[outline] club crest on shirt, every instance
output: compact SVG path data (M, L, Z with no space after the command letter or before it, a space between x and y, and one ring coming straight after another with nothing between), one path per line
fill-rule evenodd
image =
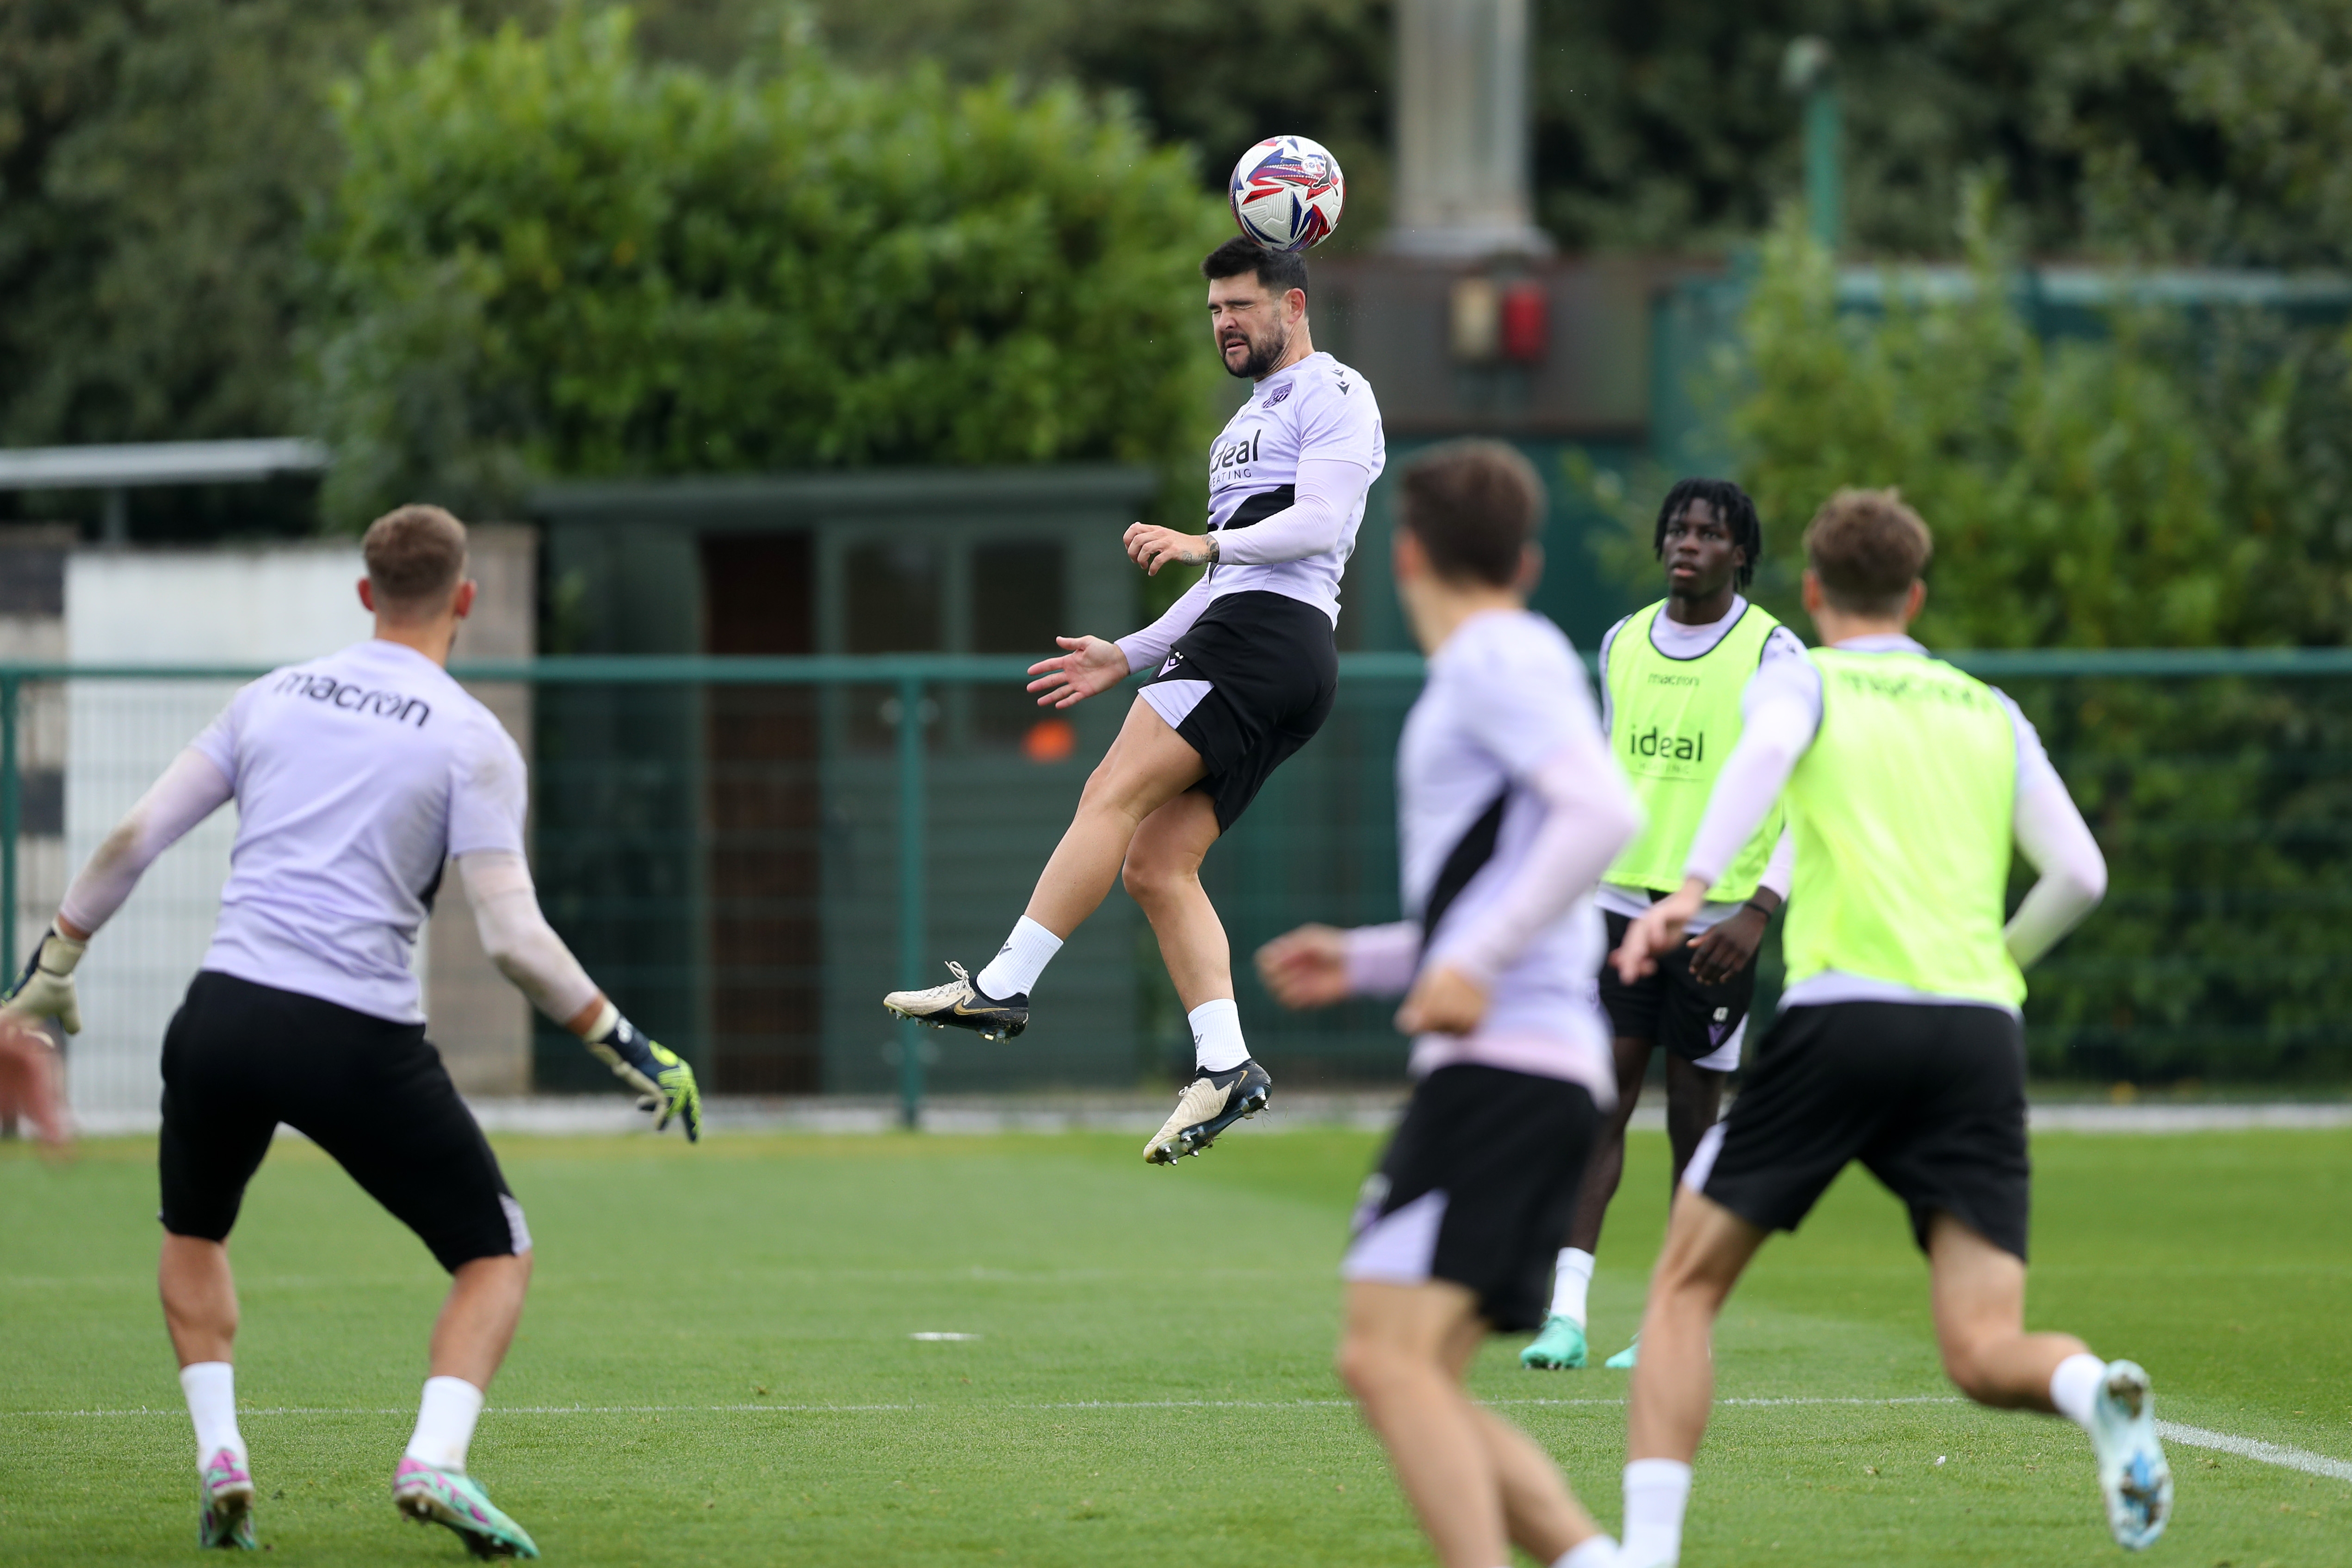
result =
M1274 390L1267 401L1269 408L1287 399L1293 390L1292 384L1287 382Z

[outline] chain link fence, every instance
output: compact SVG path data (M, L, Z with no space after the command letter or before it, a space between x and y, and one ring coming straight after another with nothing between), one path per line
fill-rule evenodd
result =
M1127 706L1117 694L1055 716L1029 706L1019 657L893 656L776 659L555 659L458 670L517 732L533 766L532 860L549 918L632 1017L692 1059L714 1092L753 1096L897 1093L910 1112L925 1093L1130 1089L1166 1083L1190 1066L1190 1037L1140 913L1117 890L1050 970L1031 1030L1005 1045L892 1022L878 1005L885 989L941 979L950 957L978 968L1011 925ZM1955 655L2026 706L2108 853L2113 884L2105 906L2033 974L2027 1018L2034 1071L2044 1079L2294 1085L2352 1079L2352 650L2010 653ZM1393 746L1421 675L1411 655L1344 655L1339 702L1323 733L1279 772L1203 869L1231 939L1252 1048L1294 1088L1394 1082L1405 1054L1381 1003L1296 1017L1276 1010L1247 972L1256 945L1303 920L1359 924L1397 916ZM0 934L18 959L71 874L170 758L256 670L0 666ZM162 1030L207 943L235 826L231 809L164 855L93 949L80 975L87 1028L68 1051L74 1098L84 1113L152 1112ZM463 1087L485 1094L607 1090L606 1073L488 969L451 877L419 948L434 1030ZM1759 1011L1778 989L1777 946L1767 946Z

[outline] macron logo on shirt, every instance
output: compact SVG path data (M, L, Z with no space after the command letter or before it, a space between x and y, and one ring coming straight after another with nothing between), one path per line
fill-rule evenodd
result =
M396 724L405 723L414 716L416 727L423 728L430 715L430 706L423 699L391 691L369 689L355 683L341 683L330 675L298 670L286 673L273 689L276 695L296 695L344 710L385 717Z

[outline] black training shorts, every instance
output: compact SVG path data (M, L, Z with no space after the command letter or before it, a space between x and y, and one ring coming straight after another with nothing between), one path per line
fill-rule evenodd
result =
M1658 957L1655 970L1630 986L1619 977L1615 965L1604 957L1599 976L1599 994L1615 1038L1651 1040L1685 1060L1699 1062L1729 1048L1730 1060L1717 1069L1728 1072L1737 1063L1737 1046L1754 996L1756 959L1717 986L1702 983L1691 973L1692 948L1680 943ZM1604 911L1609 955L1622 946L1631 922L1624 915Z
M1417 1086L1377 1171L1365 1185L1342 1274L1349 1281L1412 1284L1441 1278L1475 1292L1482 1314L1496 1332L1537 1328L1545 1317L1556 1255L1568 1228L1601 1116L1587 1089L1572 1082L1475 1064L1441 1067Z
M1315 736L1330 713L1336 696L1337 660L1333 626L1328 615L1313 605L1272 591L1250 591L1215 598L1177 643L1144 687L1157 688L1152 705L1204 761L1205 776L1194 788L1211 797L1221 831L1230 830L1275 769Z
M160 1218L170 1234L224 1241L236 1221L246 1186L261 1163L280 1121L299 1130L331 1155L365 1191L417 1234L446 1270L485 1257L526 1253L531 1246L521 1209L511 1197L491 1149L420 1025L385 1020L326 1001L210 971L197 974L164 1039Z
M1909 1207L1916 1240L1926 1249L1931 1214L1942 1209L2021 1260L2026 1257L2030 1188L2022 1030L2015 1016L1991 1006L1848 1002L1790 1008L1767 1033L1750 1066L1748 1085L1696 1154L1685 1181L1755 1226L1793 1230L1849 1161L1859 1160Z

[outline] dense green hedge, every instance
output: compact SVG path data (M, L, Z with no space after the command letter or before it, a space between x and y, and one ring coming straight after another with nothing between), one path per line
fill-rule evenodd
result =
M334 95L349 161L315 234L332 303L319 350L324 432L339 455L329 511L346 524L399 498L431 493L481 512L511 504L527 476L678 473L898 463L996 464L1105 458L1171 464L1194 456L1215 365L1199 324L1198 258L1230 230L1179 152L1154 151L1131 121L1070 91L955 87L926 68L891 78L850 74L807 47L725 77L638 58L625 14L565 15L542 37L509 26L483 37L446 20L437 45L411 59L382 47Z

